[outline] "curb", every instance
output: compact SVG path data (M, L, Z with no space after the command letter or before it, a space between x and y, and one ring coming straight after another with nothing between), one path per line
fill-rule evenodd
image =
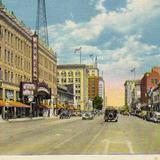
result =
M59 118L57 117L37 117L35 118L20 118L16 119L2 120L4 119L0 120L0 123L15 122L20 122L29 121L42 120L47 120L52 119L59 120ZM75 118L70 118L73 119L80 119L77 117L73 117Z
M45 117L38 117L34 118L22 118L14 119L4 120L0 120L0 123L15 122L20 122L29 121L42 120L53 119L57 119L57 117L49 117L51 118Z

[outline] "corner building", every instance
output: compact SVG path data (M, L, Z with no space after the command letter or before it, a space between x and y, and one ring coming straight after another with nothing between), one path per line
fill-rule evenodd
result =
M85 110L87 106L88 100L88 69L86 65L71 64L68 64L64 65L58 65L57 68L57 82L60 86L61 85L73 84L74 88L74 96L75 94L74 104L76 105L77 109L81 110Z
M29 30L20 22L16 18L14 14L9 12L5 8L0 7L0 99L5 100L19 100L20 82L32 82L33 76L32 72L33 66L33 61L32 57L33 51L33 43L32 41L33 33ZM51 92L52 96L56 96L57 92L56 77L56 64L57 62L56 57L52 50L51 50L42 42L38 38L37 59L37 68L38 82L43 82L47 84L50 89L51 87Z

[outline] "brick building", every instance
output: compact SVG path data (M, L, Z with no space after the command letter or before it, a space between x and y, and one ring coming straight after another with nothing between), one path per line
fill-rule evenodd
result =
M145 73L142 79L141 80L141 102L142 104L147 103L148 103L147 96L147 92L151 89L155 87L160 81L160 67L155 67L153 68L152 68L151 72L149 72Z

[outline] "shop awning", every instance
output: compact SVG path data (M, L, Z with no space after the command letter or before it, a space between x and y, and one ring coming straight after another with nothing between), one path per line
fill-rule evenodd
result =
M45 109L51 109L51 106L42 104L41 103L39 107Z
M0 106L3 107L1 106L8 107L13 107L26 108L30 108L30 106L22 103L21 102L13 101L4 101L0 100Z
M30 106L20 102L14 101L9 101L9 104L14 107L19 107L26 108L30 108Z
M6 101L0 100L0 107L6 106L10 106L9 105Z
M57 108L64 108L64 106L63 105L58 103L56 107Z

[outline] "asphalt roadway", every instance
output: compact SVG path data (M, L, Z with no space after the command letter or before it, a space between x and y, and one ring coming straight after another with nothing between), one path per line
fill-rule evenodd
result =
M72 154L76 154L80 155L85 154L123 154L153 154L160 153L160 124L145 121L136 117L130 116L123 116L119 115L119 119L118 122L104 122L103 116L97 116L92 120L81 120L81 117L59 120L61 119L55 119L39 120L20 122L12 122L0 123L0 155L53 155Z

